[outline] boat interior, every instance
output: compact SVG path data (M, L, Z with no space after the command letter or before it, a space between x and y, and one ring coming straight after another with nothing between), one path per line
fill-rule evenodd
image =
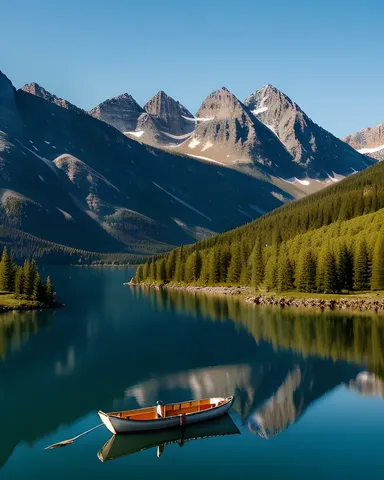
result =
M159 405L151 407L125 411L109 413L109 415L125 419L142 421L145 420L152 420L162 418L167 418L180 415L186 415L212 409L228 402L230 400L222 398L208 398L206 399L189 401L185 402L166 405Z

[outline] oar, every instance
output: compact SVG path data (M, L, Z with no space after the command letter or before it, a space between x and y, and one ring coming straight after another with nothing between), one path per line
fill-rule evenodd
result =
M74 437L57 443L51 445L46 447L45 450L50 449L54 449L63 447L73 443L79 438L87 434L105 424L102 423L98 425Z

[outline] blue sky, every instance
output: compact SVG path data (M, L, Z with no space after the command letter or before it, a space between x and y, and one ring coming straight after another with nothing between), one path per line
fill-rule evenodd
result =
M312 119L337 135L342 136L368 126L384 122L384 65L383 58L384 30L382 26L384 4L378 0L356 3L345 0L264 0L243 0L239 1L197 0L190 2L175 0L68 0L61 2L50 0L2 0L1 5L0 28L0 68L12 81L17 88L34 80L50 91L88 110L107 98L126 92L131 94L142 105L161 88L195 113L204 98L213 90L225 86L242 100L264 84L271 83L286 93L302 107Z

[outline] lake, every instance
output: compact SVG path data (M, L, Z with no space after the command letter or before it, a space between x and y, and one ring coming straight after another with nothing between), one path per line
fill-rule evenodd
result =
M223 479L274 478L305 479L382 478L384 470L383 442L384 438L384 351L384 319L373 315L310 312L249 305L237 299L182 292L160 291L123 286L134 272L128 268L46 267L65 307L54 311L12 312L0 316L0 479L67 479L71 478L190 479L219 477ZM109 411L153 405L158 400L168 402L236 394L236 400L228 418L195 428L113 440L110 433L102 427L64 448L45 451L46 446L74 436L100 423L97 410Z

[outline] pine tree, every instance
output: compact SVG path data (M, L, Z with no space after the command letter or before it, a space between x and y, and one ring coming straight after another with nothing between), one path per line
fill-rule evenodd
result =
M212 247L209 256L209 284L213 285L219 283L220 281L220 252L218 248L219 247Z
M372 290L384 290L384 233L382 229L378 235L375 244L373 253L372 264L372 269L371 286Z
M252 287L257 288L261 285L264 279L264 270L263 253L261 241L259 237L257 237L256 242L251 255L251 283Z
M149 276L151 280L155 281L156 279L156 263L154 258L152 258L152 259L149 266Z
M48 305L52 305L55 301L55 295L53 285L52 285L50 277L48 276L46 280L45 287L45 300Z
M143 265L139 265L136 271L135 277L135 281L139 283L143 281L144 277L143 274Z
M317 257L316 276L316 286L318 292L324 292L325 288L325 278L326 260L327 256L330 246L327 241L320 249Z
M143 264L143 280L147 280L149 276L149 265L148 261Z
M292 264L289 258L288 251L285 245L283 243L280 248L278 260L277 271L277 287L279 291L288 291L294 289L294 274Z
M240 249L238 243L234 243L231 249L231 259L228 271L227 282L233 284L239 283L240 278L242 265L241 264L241 254Z
M296 287L299 291L308 292L316 292L316 261L310 249L303 249L300 254L295 274L295 281Z
M16 267L15 278L15 283L14 290L16 295L22 295L24 290L24 283L23 268L21 267Z
M231 255L229 247L226 245L220 247L220 283L225 283L227 279L229 266L230 265Z
M331 251L328 251L325 258L324 269L324 293L335 293L339 291L339 286L337 268L336 261L335 257Z
M0 290L5 291L14 291L14 279L15 271L14 264L8 253L7 247L4 247L0 264Z
M37 272L35 276L34 281L33 288L32 299L36 301L41 301L43 296L43 286L41 281L40 274Z
M33 290L33 272L31 268L31 264L29 260L25 260L24 263L23 269L24 285L24 292L23 292L26 297L29 298L32 296Z
M343 242L339 249L338 254L338 259L337 264L340 289L342 290L344 289L350 291L353 287L353 258L347 248L346 244Z
M266 264L265 271L265 277L264 282L265 286L269 291L276 290L277 288L277 257L275 253L272 253L269 258Z
M355 250L354 259L354 288L357 290L365 290L370 288L370 265L367 246L365 239L360 241Z
M210 258L209 254L205 253L202 257L202 263L200 275L198 281L203 285L207 285L209 280L209 274Z
M169 254L166 259L166 277L168 281L174 280L173 279L175 273L176 259L176 255L175 250L172 250Z
M175 271L174 276L175 282L179 283L184 282L184 272L185 274L184 267L185 267L184 263L185 261L184 248L182 245L177 251L176 256Z
M165 258L161 258L157 264L156 269L156 279L159 281L163 283L166 281L166 267Z

